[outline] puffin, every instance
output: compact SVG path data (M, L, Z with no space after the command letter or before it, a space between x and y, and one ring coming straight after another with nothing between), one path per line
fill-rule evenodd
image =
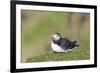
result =
M71 41L67 38L61 36L60 33L54 33L51 38L52 39L51 46L52 50L54 53L61 52L66 52L71 51L75 48L79 47L80 45L76 43L78 41L74 40L76 41Z

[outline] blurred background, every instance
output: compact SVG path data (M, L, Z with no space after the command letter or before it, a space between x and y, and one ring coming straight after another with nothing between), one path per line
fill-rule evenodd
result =
M36 62L51 61L55 61L72 60L85 60L90 58L90 14L88 13L84 13L66 12L59 12L41 11L23 10L21 12L21 24L22 28L21 35L22 33L21 40L22 44L21 53L22 54L21 61L24 62ZM77 40L80 45L80 47L71 52L65 53L58 53L56 54L52 52L51 47L51 38L52 34L56 33L57 32L58 32L63 36L67 38L68 38L73 41L73 40Z

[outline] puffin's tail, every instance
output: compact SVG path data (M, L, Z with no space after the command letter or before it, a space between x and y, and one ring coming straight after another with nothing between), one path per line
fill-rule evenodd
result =
M81 46L77 44L74 46L78 47Z
M71 43L76 43L78 41L74 41Z
M77 41L73 41L73 42L75 45L75 47L79 47L81 45L76 44Z

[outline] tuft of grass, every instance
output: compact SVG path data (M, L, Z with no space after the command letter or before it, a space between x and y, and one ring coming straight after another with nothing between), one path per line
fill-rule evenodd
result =
M38 62L51 61L63 61L76 60L85 60L90 58L90 54L89 50L90 50L88 46L88 43L84 42L84 45L80 46L80 48L74 49L72 49L74 50L69 52L63 53L56 53L50 52L46 54L42 55L29 58L26 60L26 63L31 62ZM84 46L85 46L85 47L84 48Z
M81 55L77 54L77 51L76 53L70 52L66 52L68 53L50 53L43 55L30 58L29 57L26 61L26 63L29 62L38 62L51 61L62 61L75 60L85 60L90 58L86 56L82 56L83 53L79 54ZM76 55L75 56L75 54L76 54Z

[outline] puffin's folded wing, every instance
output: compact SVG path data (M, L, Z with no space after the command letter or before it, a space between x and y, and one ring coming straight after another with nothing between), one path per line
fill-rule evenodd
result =
M60 41L60 46L65 50L69 49L69 48L71 41L66 38L62 38Z

